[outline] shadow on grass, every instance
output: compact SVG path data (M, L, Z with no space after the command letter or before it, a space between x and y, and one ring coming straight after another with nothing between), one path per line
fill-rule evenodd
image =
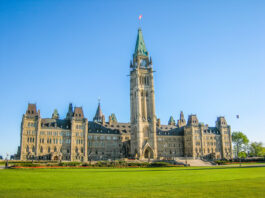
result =
M90 171L90 173L104 173L108 172L112 173L127 172L158 172L177 171L195 171L214 170L230 169L249 168L264 168L265 166L265 165L261 165L263 166L242 166L230 167L205 167L197 168L185 167L177 168L171 167L173 168L166 167L148 168L113 168L116 170L111 170L111 168L104 168L78 169L75 168L71 169L72 168L66 169L58 169L67 171L72 170L83 170Z

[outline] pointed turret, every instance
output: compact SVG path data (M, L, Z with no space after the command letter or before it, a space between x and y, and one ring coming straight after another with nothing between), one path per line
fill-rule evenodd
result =
M109 123L110 125L115 124L117 124L117 119L115 114L113 112L109 117Z
M57 109L54 109L54 111L52 115L52 118L55 119L59 119L59 114Z
M71 102L69 105L69 106L66 118L68 119L72 119L71 118L73 115L73 106Z
M180 115L180 119L178 121L177 126L179 127L186 126L186 120L185 120L183 112L181 111Z
M139 28L138 31L136 43L134 52L133 57L133 61L131 65L130 63L130 68L134 69L137 68L147 68L151 67L150 60L149 62L148 52L145 45L141 28Z
M170 118L168 122L168 125L172 125L175 126L175 124L176 124L174 119L173 116L170 116Z
M141 27L140 29L139 27L138 32L135 48L134 57L139 56L146 56L146 57L148 56L148 52L145 45L142 32Z
M98 103L98 107L94 118L93 119L94 122L102 122L104 118L103 119L104 116L101 109L100 102Z

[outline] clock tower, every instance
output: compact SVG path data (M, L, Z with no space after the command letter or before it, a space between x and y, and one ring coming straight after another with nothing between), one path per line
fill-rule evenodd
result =
M143 39L142 31L139 27L137 38L133 59L130 64L130 109L131 131L131 155L136 158L141 159L157 159L157 149L156 126L155 103L154 95L154 91L153 70L151 56L150 58Z

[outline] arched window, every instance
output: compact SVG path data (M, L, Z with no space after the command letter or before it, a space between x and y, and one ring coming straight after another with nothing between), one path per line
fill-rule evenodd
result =
M81 147L81 153L83 153L83 147Z
M26 152L29 152L29 146L26 147Z
M57 152L57 147L54 147L54 152Z
M76 146L75 152L78 153L78 148Z
M43 150L43 147L41 146L40 151L42 154Z
M48 147L48 153L50 153L50 147Z
M32 152L35 152L35 147L33 145L32 150Z

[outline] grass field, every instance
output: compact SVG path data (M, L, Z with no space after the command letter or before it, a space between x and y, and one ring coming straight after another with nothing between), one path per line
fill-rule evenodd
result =
M0 170L0 197L41 197L45 198L52 197L146 197L238 197L265 197L265 167L240 167L197 168L190 167L188 168L141 168L113 169L110 168L102 169L16 169Z

